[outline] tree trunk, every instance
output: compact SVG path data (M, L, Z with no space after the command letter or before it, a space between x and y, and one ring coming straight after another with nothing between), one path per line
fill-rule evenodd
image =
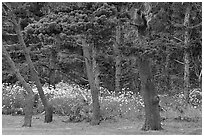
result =
M190 38L189 33L189 28L188 30L189 24L190 12L191 8L190 5L189 5L186 10L186 12L184 22L184 26L186 27L185 34L185 38L184 45L185 43L184 56L184 94L186 102L187 104L189 101L189 89L190 85L189 78L189 65L190 61L189 61L190 59L188 51L189 45L190 43L189 42Z
M92 125L98 125L100 122L100 113L99 96L99 91L96 86L94 79L93 64L93 63L91 59L91 52L90 54L91 47L84 41L86 40L82 40L83 50L83 54L85 58L86 69L89 82L91 90L92 99L93 111L92 109L93 113L91 124Z
M57 57L56 52L55 50L51 49L50 53L49 64L50 68L49 77L49 84L53 86L54 86L55 89L55 85L56 71L56 65L55 67Z
M167 50L167 54L166 59L165 66L164 70L165 68L164 72L166 73L164 73L166 80L166 90L168 93L171 89L171 82L170 84L171 80L170 82L169 68L170 55L169 52L168 54L169 50Z
M26 127L31 127L32 118L33 112L34 98L34 93L30 94L25 95L25 99L24 112L25 113L24 122L23 126Z
M190 101L189 100L189 88L190 87L189 83L190 85L189 80L189 54L185 49L184 54L184 93L186 102Z
M34 66L30 57L29 50L26 46L26 45L23 38L22 33L20 29L20 24L18 23L17 22L15 18L14 13L12 16L12 20L14 24L14 27L18 37L19 41L22 46L22 48L24 52L25 57L28 64L31 72L31 76L33 77L33 81L34 80L36 85L41 99L45 109L45 122L48 123L52 121L52 106L48 104L48 102L44 94L44 91L43 91L41 83L39 78L38 75L37 71L36 71Z
M52 122L53 114L53 109L51 105L49 103L46 98L43 90L42 87L40 80L37 74L36 70L31 69L31 74L33 78L35 81L36 86L38 90L38 92L42 101L43 106L44 104L45 114L45 118L44 122L47 123Z
M139 92L139 85L140 85L137 79L138 79L139 75L138 76L138 71L139 70L135 69L136 64L136 60L134 56L133 59L131 56L130 60L131 66L130 64L131 69L130 73L134 74L131 79L132 83L131 86L132 84L132 92L133 90L135 94L136 92L137 96Z
M96 58L97 54L96 48L93 46L92 46L93 60L93 65L94 79L97 90L98 89L99 91L100 85L99 74L100 76L99 68L97 64Z
M27 127L31 127L32 117L33 113L34 97L34 92L33 92L31 87L30 86L24 79L21 75L19 71L16 67L15 64L11 58L9 54L6 50L6 49L3 44L2 47L2 49L8 62L11 67L12 70L16 76L19 81L20 81L27 93L25 93L25 98L24 113L25 113L24 122L23 126Z
M122 43L120 42L121 36L121 29L120 25L116 27L116 39L114 44L113 47L115 55L115 93L117 94L121 92L120 82L121 74L121 58L120 54L119 45Z
M158 130L162 129L161 124L159 108L159 98L156 91L153 79L150 65L150 61L146 58L144 57L138 59L139 73L139 77L140 75L142 93L144 101L145 107L145 123L142 128L142 130Z

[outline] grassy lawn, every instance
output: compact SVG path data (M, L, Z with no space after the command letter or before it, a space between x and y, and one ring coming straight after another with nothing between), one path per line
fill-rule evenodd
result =
M23 116L18 116L2 115L2 134L5 135L60 135L88 135L86 134L95 135L128 135L149 134L149 135L156 134L167 135L175 134L173 135L180 134L194 134L201 135L202 133L202 121L196 122L178 122L174 120L168 120L162 123L163 125L164 130L158 131L142 131L140 130L142 125L143 125L144 120L140 121L132 121L125 119L119 119L116 121L102 121L100 125L94 126L88 125L90 124L85 122L75 123L65 123L61 121L66 120L66 116L59 116L55 115L54 117L54 121L52 123L46 124L48 123L43 123L45 117L41 115L37 115L33 117L33 120L32 127L29 128L21 127L23 123Z

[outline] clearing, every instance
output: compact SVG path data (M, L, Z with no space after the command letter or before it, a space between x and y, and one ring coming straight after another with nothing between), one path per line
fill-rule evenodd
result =
M140 129L144 122L144 120L138 121L139 120L134 120L120 119L116 121L111 120L103 121L102 121L100 125L95 126L91 126L90 124L86 122L74 123L66 123L62 122L62 120L66 120L66 116L59 116L55 115L54 117L54 121L52 123L46 124L48 123L43 123L44 119L44 115L37 115L33 116L33 118L32 127L28 128L24 127L21 127L23 123L23 116L18 116L2 115L2 134L5 135L88 135L137 135L141 134L158 135L156 134L165 135L175 135L179 134L192 135L201 135L202 133L202 120L201 120L197 122L184 122L180 121L180 122L173 120L167 120L163 122L162 122L164 130L158 131L141 131Z

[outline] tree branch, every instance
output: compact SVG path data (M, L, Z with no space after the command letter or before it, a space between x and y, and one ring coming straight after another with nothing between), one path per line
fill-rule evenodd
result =
M176 61L176 62L181 64L184 65L184 63L175 59L173 60Z
M202 22L198 24L197 25L188 27L190 29L196 28L197 27L202 26Z
M172 37L175 39L183 43L185 42L180 39L176 37Z

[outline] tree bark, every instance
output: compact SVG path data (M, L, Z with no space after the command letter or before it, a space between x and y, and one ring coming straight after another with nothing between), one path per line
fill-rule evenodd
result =
M27 93L29 94L25 95L25 101L24 112L25 114L23 127L31 127L32 119L33 112L34 100L34 93Z
M10 15L12 16L12 20L14 25L14 28L18 37L20 43L24 52L25 57L30 69L31 75L33 77L33 81L34 80L36 85L41 99L45 109L45 122L47 123L52 122L52 114L53 116L52 111L53 113L52 108L52 107L48 102L44 94L44 91L43 91L41 83L39 78L38 75L37 71L36 71L34 66L30 57L29 50L26 46L25 42L24 41L22 33L20 28L20 24L16 22L15 16L14 14Z
M92 67L93 63L90 57L94 57L91 54L91 52L92 48L84 41L86 40L82 40L83 51L84 59L85 57L86 70L90 86L91 90L92 99L93 111L92 109L93 113L91 124L92 125L98 125L100 122L100 113L99 96L99 91L96 86L94 78L93 65Z
M164 70L165 68L164 72L166 73L164 73L166 80L166 90L167 92L171 90L171 82L170 84L171 80L170 82L169 68L170 55L169 52L168 54L169 50L167 50L167 54L166 59L165 66Z
M99 90L100 86L100 82L99 77L100 74L98 65L96 60L97 54L96 48L93 46L92 46L93 60L93 66L94 78L95 84L97 89Z
M190 73L188 72L190 71L189 68L190 59L188 50L190 42L189 29L188 30L189 24L190 14L191 6L189 5L186 10L185 18L184 21L184 25L186 29L185 32L185 38L184 45L185 43L184 56L184 94L186 102L187 104L189 101L189 86L190 88L189 75Z
M2 49L8 62L11 67L12 70L16 76L19 81L20 81L27 93L25 93L25 98L24 113L25 113L24 122L23 126L27 127L31 127L32 119L33 112L34 98L34 92L33 92L31 87L30 86L24 79L21 75L19 71L15 65L15 64L11 58L9 54L4 46L5 45L2 45Z
M115 93L117 94L121 92L120 82L121 74L121 57L120 53L119 46L121 43L120 38L121 40L121 28L119 24L116 28L116 39L114 44L113 47L115 55Z
M150 61L145 57L141 57L138 59L139 73L139 74L141 82L141 88L144 101L145 107L145 123L142 128L142 130L158 130L162 129L161 124L159 108L159 98L156 91L155 86L153 79L150 65Z
M135 57L131 57L130 60L131 66L130 64L131 69L130 73L134 74L132 77L131 82L132 80L132 85L131 83L132 87L132 91L136 91L133 93L136 93L138 96L140 83L138 81L138 76L139 78L138 71L139 70L135 69L136 64L136 60Z
M50 50L49 64L50 67L49 70L50 68L49 73L49 84L53 86L54 86L55 89L55 85L56 71L56 65L55 67L57 57L56 52L55 50L51 49L50 48L51 52Z
M185 49L184 54L184 94L186 102L190 101L189 100L189 89L190 85L188 84L190 84L189 79L189 54Z

